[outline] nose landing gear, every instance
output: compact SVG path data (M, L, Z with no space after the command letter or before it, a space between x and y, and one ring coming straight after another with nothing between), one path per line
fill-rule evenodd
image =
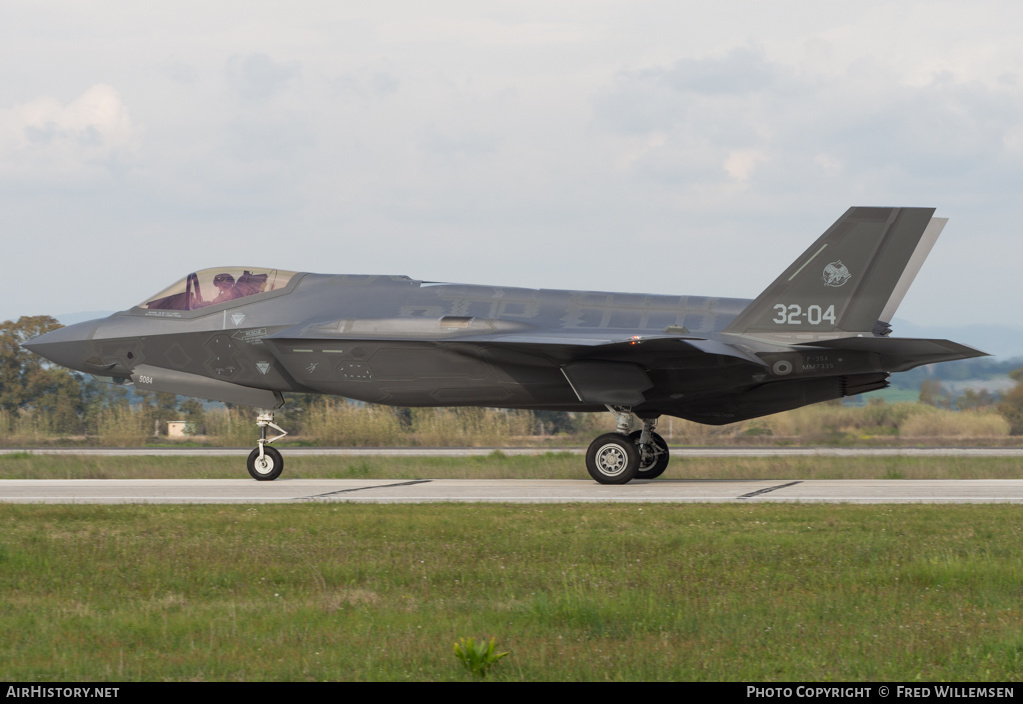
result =
M652 479L661 475L667 467L670 453L667 444L661 436L653 431L656 426L656 418L644 419L642 430L630 432L633 421L632 409L608 406L608 410L616 417L617 432L604 434L595 439L588 448L586 459L587 470L594 480L603 484L625 484L634 478Z
M274 416L273 411L264 411L257 416L257 425L260 430L260 437L257 448L248 455L247 468L250 476L258 481L270 481L279 477L283 470L284 465L281 453L269 444L287 435L287 432L273 422ZM281 434L267 439L267 427L275 429Z

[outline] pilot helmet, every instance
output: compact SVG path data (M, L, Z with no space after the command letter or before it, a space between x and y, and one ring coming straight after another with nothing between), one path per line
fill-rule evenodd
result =
M220 273L215 276L213 280L213 284L219 287L227 285L233 285L235 281L234 277L228 273Z

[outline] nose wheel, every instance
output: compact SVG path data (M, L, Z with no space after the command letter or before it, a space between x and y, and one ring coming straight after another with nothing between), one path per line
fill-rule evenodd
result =
M248 457L247 468L250 476L259 481L270 481L279 477L283 470L283 459L281 453L275 448L267 446L266 447L253 449ZM261 448L263 454L260 456Z
M280 452L269 444L287 435L286 431L274 423L274 416L272 412L262 412L257 417L257 426L260 431L260 437L257 448L248 455L247 468L250 476L258 481L272 481L280 476L284 467L283 458ZM272 428L280 433L272 438L267 437L267 428Z

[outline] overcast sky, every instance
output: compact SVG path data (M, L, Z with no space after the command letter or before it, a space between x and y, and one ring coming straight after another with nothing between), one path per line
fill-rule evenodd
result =
M899 317L923 325L1012 322L1019 318L1023 163L1023 4L1015 2L680 2L542 0L538 2L171 2L59 2L3 0L0 10L0 231L6 283L0 317L129 308L195 269L238 263L328 273L392 273L430 280L536 287L755 297L850 205L931 206L950 221L899 311Z

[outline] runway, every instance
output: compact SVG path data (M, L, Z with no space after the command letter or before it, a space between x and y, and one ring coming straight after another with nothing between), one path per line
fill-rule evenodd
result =
M1023 480L704 480L664 479L632 482L622 486L604 486L589 480L534 480L522 479L476 480L454 479L424 480L282 479L271 482L258 482L248 479L181 480L175 479L147 480L143 479L21 480L0 480L0 503L125 504L255 504L278 503L472 503L760 503L764 502L877 504L936 503L1023 503Z
M211 504L323 502L396 503L465 502L552 503L699 503L815 502L840 503L1023 503L1023 480L715 480L663 479L632 482L623 486L604 486L585 478L566 480L493 479L375 480L290 479L286 476L273 482L257 482L247 478L195 480L165 479L0 480L0 503ZM891 456L1023 457L1023 448L677 448L674 457L850 457ZM549 452L585 453L583 448L286 448L287 456L315 456L468 457L500 452L507 455L538 455ZM4 449L0 453L25 452L44 455L245 457L249 448L84 448Z

